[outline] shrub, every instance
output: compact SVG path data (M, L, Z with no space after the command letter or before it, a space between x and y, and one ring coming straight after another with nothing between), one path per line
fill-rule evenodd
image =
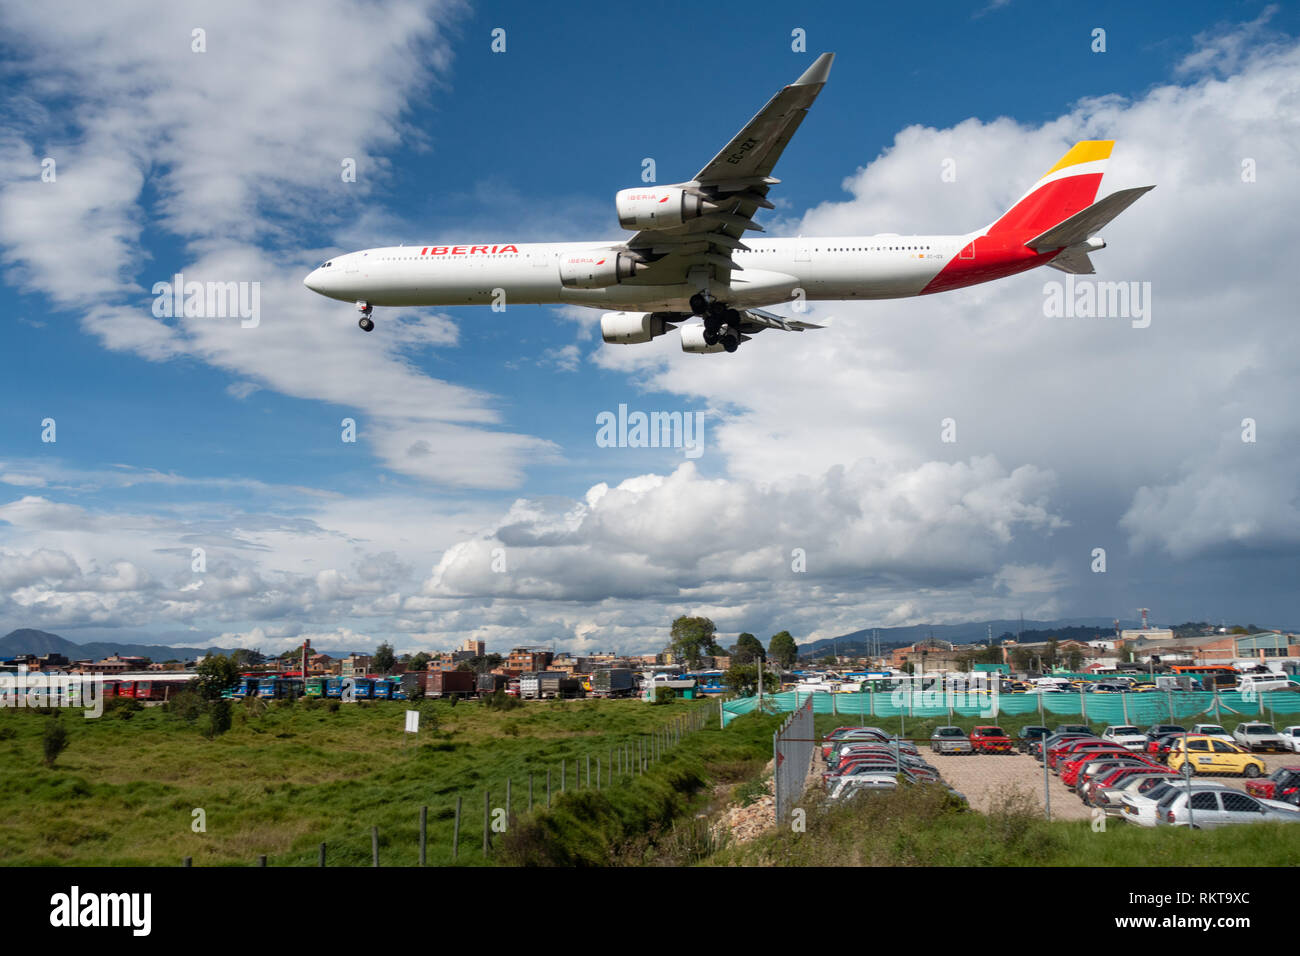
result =
M320 698L316 697L303 697L301 706L306 710L311 710L318 709L321 705L322 702Z
M229 701L225 699L217 699L209 702L203 718L199 723L202 731L210 740L230 729L232 724L232 714Z
M205 702L197 692L190 690L183 690L170 699L164 706L165 711L175 718L191 722L195 721L202 714Z
M499 711L509 711L524 706L523 701L518 698L506 694L504 690L498 690L490 694L484 695L481 699L483 705L489 709Z
M676 697L676 693L673 688L661 687L656 689L652 703L656 705L671 703Z
M12 727L7 726L5 727L0 727L0 741L13 739L17 733L16 729Z
M57 715L47 721L43 739L43 745L44 761L47 767L53 767L58 757L67 747L67 730Z

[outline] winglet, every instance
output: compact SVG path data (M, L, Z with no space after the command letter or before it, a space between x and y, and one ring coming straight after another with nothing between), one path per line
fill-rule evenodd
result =
M827 80L835 53L822 53L805 72L791 85L796 86L806 86L824 84Z

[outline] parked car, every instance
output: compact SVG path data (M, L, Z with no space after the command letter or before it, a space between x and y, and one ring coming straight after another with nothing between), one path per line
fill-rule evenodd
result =
M823 739L823 757L828 759L836 746L847 740L870 740L887 741L892 739L892 735L882 729L871 727L841 727L834 730Z
M1048 727L1039 725L1032 725L1021 728L1016 737L1016 749L1021 753L1028 753L1033 743L1040 742L1051 733Z
M1110 725L1105 728L1100 735L1102 739L1112 742L1131 750L1143 750L1147 742L1147 738L1137 726L1129 725Z
M1161 761L1167 761L1168 755L1174 743L1185 735L1180 733L1166 735L1153 740L1148 744L1145 752L1147 757Z
M1236 743L1245 748L1252 751L1258 751L1265 750L1277 752L1289 750L1286 740L1270 724L1262 723L1244 723L1239 725L1233 733L1233 737Z
M1173 724L1157 724L1151 726L1145 733L1147 740L1151 741L1170 734L1179 734L1187 732L1186 728L1181 725Z
M1159 825L1190 825L1198 829L1211 829L1226 825L1265 822L1300 823L1300 809L1277 801L1257 798L1235 790L1202 789L1199 785L1185 790L1176 790L1163 798L1157 807L1156 816Z
M1088 751L1113 750L1116 746L1096 737L1080 738L1069 740L1064 743L1048 749L1047 760L1049 767L1059 774L1062 763Z
M1109 759L1120 758L1127 756L1132 753L1122 748L1117 748L1112 745L1109 749L1098 751L1087 750L1073 755L1064 760L1058 761L1058 770L1061 781L1069 789L1074 789L1080 772L1085 764L1104 757Z
M834 800L841 800L864 792L877 791L890 791L898 789L900 785L896 775L888 772L881 772L839 778L829 790L828 798Z
M1086 805L1097 807L1118 812L1120 808L1119 796L1125 792L1137 792L1135 786L1145 781L1156 781L1174 779L1178 776L1166 768L1138 768L1125 766L1112 769L1109 773L1095 776L1086 786L1082 796Z
M1265 769L1264 762L1239 746L1211 737L1177 737L1170 751L1167 762L1171 769L1181 771L1184 764L1190 761L1195 773L1227 773L1240 774L1252 778L1261 776Z
M969 754L974 752L974 747L964 730L956 726L944 726L936 729L931 738L930 743L932 752L938 754Z
M1001 726L983 725L974 727L970 735L970 742L975 753L1004 753L1009 754L1014 752L1012 739L1006 735Z
M1235 743L1234 739L1223 726L1216 724L1195 724L1189 732L1192 735L1198 735L1212 737L1222 740L1229 743Z
M1194 782L1179 778L1160 782L1143 792L1122 794L1120 799L1122 805L1121 816L1126 821L1142 827L1153 827L1158 826L1156 816L1160 801L1172 792L1187 789ZM1232 789L1227 784L1208 781L1195 781L1195 785L1201 789Z
M1281 801L1293 805L1300 806L1300 766L1286 766L1275 771L1267 778L1247 781L1246 792L1254 796Z
M1050 753L1052 748L1059 745L1068 740L1091 739L1098 739L1094 733L1090 731L1084 733L1072 733L1064 734L1054 733L1030 744L1030 754L1041 762L1044 758L1044 750Z
M1288 748L1293 752L1300 753L1300 725L1293 725L1285 728L1280 732Z

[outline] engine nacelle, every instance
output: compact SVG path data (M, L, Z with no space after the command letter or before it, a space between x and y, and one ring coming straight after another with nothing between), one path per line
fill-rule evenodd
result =
M725 351L724 345L720 342L709 346L704 340L704 326L700 324L693 324L681 328L680 332L682 351L696 354L720 352Z
M670 186L666 187L645 187L625 189L616 193L615 204L620 224L624 228L630 230L665 228L682 225L686 221L697 218L718 208L715 204L689 192L680 187Z
M642 344L667 333L671 328L663 316L657 313L625 312L612 312L601 315L601 331L604 342L612 344Z
M615 285L635 275L638 270L645 268L645 264L623 253L607 250L566 254L559 259L559 274L562 285L571 288L589 289L604 288Z

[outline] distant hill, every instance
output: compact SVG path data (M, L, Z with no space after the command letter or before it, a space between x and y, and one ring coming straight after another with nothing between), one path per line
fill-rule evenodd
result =
M97 642L78 644L54 634L35 629L24 628L12 631L0 639L0 657L8 657L28 653L38 655L53 653L63 654L71 660L89 658L100 659L115 654L147 657L156 662L171 660L184 660L215 653L230 653L232 649L173 647L122 642Z
M1009 632L1012 636L1023 628L1021 641L1046 640L1050 635L1060 638L1091 639L1096 635L1107 636L1113 634L1113 619L1097 618L1080 618L1055 621L997 620L947 625L922 625L875 629L882 650L910 645L931 635L937 639L956 644L984 642L988 639L990 625L995 642ZM867 628L833 638L823 639L798 646L800 656L814 658L837 652L842 655L859 656L870 653L873 629Z

